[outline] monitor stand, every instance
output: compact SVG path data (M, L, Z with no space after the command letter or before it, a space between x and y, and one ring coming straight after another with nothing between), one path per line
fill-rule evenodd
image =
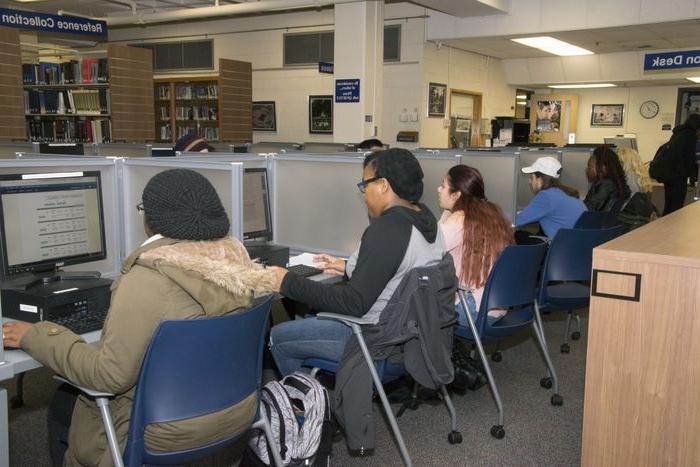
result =
M51 271L23 274L7 279L2 282L2 288L6 288L26 290L37 285L44 284L44 285L58 281L85 280L95 280L100 279L101 275L100 271L65 271L60 270L56 271Z

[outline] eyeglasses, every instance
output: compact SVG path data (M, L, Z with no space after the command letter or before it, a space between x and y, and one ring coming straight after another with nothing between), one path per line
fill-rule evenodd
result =
M356 185L357 186L361 193L365 193L367 186L371 183L381 179L385 177L375 177L365 180L364 179Z
M139 214L142 214L144 211L144 207L143 202L142 202L138 204L137 203L136 208Z

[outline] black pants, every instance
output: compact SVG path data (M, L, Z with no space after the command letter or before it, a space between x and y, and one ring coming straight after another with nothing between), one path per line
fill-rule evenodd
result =
M47 416L48 422L49 447L52 462L54 466L62 466L63 462L68 446L68 438L73 411L79 392L76 388L67 384L63 384L57 388L49 407Z
M663 214L664 216L673 212L683 207L687 191L687 178L683 177L684 178L677 178L664 182L664 191L665 201Z

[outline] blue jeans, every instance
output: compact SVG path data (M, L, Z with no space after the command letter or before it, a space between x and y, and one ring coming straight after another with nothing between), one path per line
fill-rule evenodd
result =
M476 303L472 293L469 291L465 293L466 303L473 321L476 323L478 312L476 307ZM462 301L461 300L456 303L455 307L458 315L458 324L464 327L469 328L469 324L466 315L465 311L462 305ZM494 317L487 315L487 324L491 325L501 318Z
M314 317L285 322L277 325L272 328L270 336L270 348L279 372L284 376L302 368L303 361L308 358L319 358L334 361L340 361L346 342L353 332L349 326L333 320L320 320Z

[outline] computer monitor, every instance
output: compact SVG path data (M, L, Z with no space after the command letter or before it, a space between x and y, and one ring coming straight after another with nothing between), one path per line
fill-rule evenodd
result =
M82 143L40 143L40 153L45 154L59 154L80 155L84 155L84 147Z
M616 148L627 147L637 150L637 144L636 137L630 137L622 135L618 135L613 137L604 137L604 144L609 145L614 145Z
M243 234L244 240L262 239L267 240L272 240L271 216L269 186L266 168L245 168L243 176Z
M6 280L28 272L38 275L56 272L61 266L98 261L106 258L106 245L104 229L100 171L95 171L61 173L33 173L0 175L0 247L2 258L2 279Z
M163 147L159 148L153 147L151 149L151 156L154 157L174 157L176 156L175 151L173 148L169 147Z

